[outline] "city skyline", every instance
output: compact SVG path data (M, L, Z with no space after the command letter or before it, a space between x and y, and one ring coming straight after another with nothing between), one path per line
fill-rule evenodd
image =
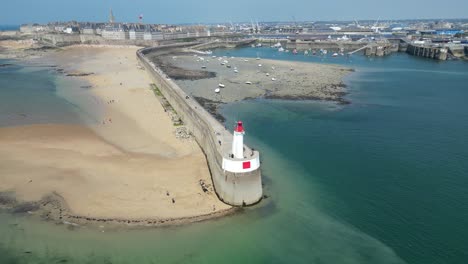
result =
M139 22L139 16L143 15L143 23L169 23L173 24L196 23L222 23L247 21L337 21L368 20L378 20L382 21L412 19L460 19L467 18L464 10L468 9L468 2L456 0L448 1L444 5L432 4L427 1L414 1L410 3L402 0L396 0L389 3L380 3L375 6L375 1L365 0L354 1L350 3L344 0L337 0L325 3L312 3L302 0L292 0L287 4L263 0L252 2L244 0L222 2L211 0L206 0L194 2L186 0L158 3L147 0L139 0L133 3L124 0L100 1L85 0L71 4L56 0L33 1L29 0L19 0L19 1L3 3L3 7L0 11L0 24L7 25L16 25L30 23L46 23L52 21L67 21L71 20L82 21L104 22L108 20L109 10L112 9L117 22Z

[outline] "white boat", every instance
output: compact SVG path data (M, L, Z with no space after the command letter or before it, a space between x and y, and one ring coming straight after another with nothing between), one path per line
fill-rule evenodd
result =
M272 77L274 78L271 78L272 81L276 81L276 78Z
M259 43L255 46L258 47L262 47L262 45L263 44Z
M277 50L280 52L284 52L284 48L282 47L281 47Z
M251 85L252 83L253 82L247 81L246 80L245 84Z
M248 62L249 60L248 59L244 59L244 62Z
M216 92L214 93L219 93L220 91L219 87L218 89L217 87L214 91Z
M225 85L221 83L220 83L217 85L221 88L225 88Z
M258 64L258 67L262 67L262 64Z
M212 58L216 58L215 54L214 56L213 54Z
M267 73L266 72L266 76L269 76L271 74Z
M280 42L279 42L275 44L271 47L276 48L280 48L282 46Z
M235 71L233 72L238 73L238 70L236 69L233 70Z
M270 68L273 70L275 70L275 67L273 66Z
M260 60L260 57L257 57L256 60Z
M305 52L304 50L304 55L308 55L309 53L307 49Z
M329 52L325 49L321 51L323 52L322 53L325 55Z
M333 52L332 57L337 57L338 55L338 53L334 53Z

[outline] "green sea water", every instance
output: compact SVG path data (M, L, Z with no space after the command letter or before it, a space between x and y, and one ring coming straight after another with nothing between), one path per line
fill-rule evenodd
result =
M220 219L176 227L138 230L116 230L84 228L37 221L29 216L0 213L0 263L466 263L468 259L468 177L468 64L456 61L438 62L410 57L402 53L385 58L370 59L360 56L333 58L308 57L283 53L268 48L239 50L215 51L218 55L260 57L344 64L357 70L346 79L352 104L343 106L328 102L251 100L225 106L222 112L227 118L228 126L238 118L245 122L247 143L261 151L264 189L268 198L236 215ZM38 86L35 78L45 78L49 98L64 115L50 119L71 118L77 112L75 105L58 96L56 85L67 85L57 81L51 72L36 74L19 69L0 69L0 98L6 93L11 93L8 77L14 73L22 75L21 80Z

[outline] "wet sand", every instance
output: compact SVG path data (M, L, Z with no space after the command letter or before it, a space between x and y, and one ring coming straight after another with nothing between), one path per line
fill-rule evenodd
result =
M77 78L88 82L89 86L58 89L57 94L82 108L88 119L85 124L51 124L0 128L0 192L14 194L14 201L10 205L16 207L28 202L38 204L37 214L51 220L83 223L92 222L101 223L106 222L148 225L155 225L196 221L229 213L231 207L219 201L213 189L206 160L201 150L193 138L183 139L176 138L173 123L150 89L150 80L145 71L137 68L136 47L98 47L80 46L67 48L44 59L46 63L54 62L65 73L91 73L68 78Z
M276 99L307 100L308 99L334 101L341 103L349 103L343 97L346 93L346 88L342 81L343 77L350 73L351 69L335 65L329 65L261 59L221 57L217 57L198 55L177 55L163 57L165 63L189 70L202 70L214 73L217 77L194 80L179 78L176 82L188 93L194 96L225 103L251 98L262 97ZM215 88L220 88L220 93L215 93ZM219 87L220 82L224 87Z

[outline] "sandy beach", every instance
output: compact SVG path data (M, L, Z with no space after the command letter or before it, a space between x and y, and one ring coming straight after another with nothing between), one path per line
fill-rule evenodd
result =
M78 87L57 87L57 94L82 109L84 124L47 124L0 128L0 191L3 195L4 204L19 207L29 204L47 219L79 223L96 222L135 223L149 225L169 224L173 222L195 221L228 213L231 207L219 201L213 189L205 157L193 138L176 138L172 121L150 89L150 80L145 71L139 68L135 53L138 47L103 47L75 46L47 55L43 62L56 64L60 72L73 78L85 81L90 85Z

